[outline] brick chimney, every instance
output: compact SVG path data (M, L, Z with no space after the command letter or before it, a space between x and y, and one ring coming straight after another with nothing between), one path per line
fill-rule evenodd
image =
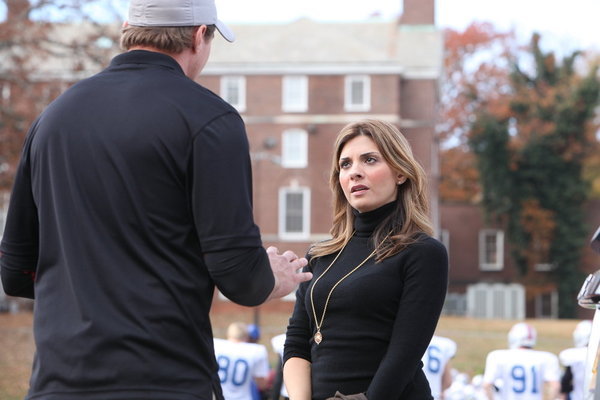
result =
M30 4L28 0L5 0L6 5L7 9L7 17L6 22L14 21L21 21L27 19L29 14L30 8Z
M403 0L403 12L400 18L400 24L407 25L435 25L435 0Z

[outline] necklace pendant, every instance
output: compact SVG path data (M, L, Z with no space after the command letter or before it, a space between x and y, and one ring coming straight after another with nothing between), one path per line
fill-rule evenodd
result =
M321 332L319 331L317 331L314 336L314 340L317 345L318 345L322 342L323 338Z

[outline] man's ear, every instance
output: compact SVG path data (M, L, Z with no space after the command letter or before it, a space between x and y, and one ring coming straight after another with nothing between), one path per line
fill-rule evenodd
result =
M203 45L205 40L205 34L207 29L207 25L202 25L198 27L197 28L194 33L194 37L192 50L197 53L198 47Z

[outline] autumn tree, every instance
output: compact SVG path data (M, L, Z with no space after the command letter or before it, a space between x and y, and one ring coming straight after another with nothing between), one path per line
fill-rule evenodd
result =
M474 118L468 138L470 148L476 157L482 191L482 204L488 216L498 223L505 226L513 257L523 275L539 264L552 265L551 275L557 286L559 295L559 317L574 317L574 299L583 279L579 269L580 252L590 228L584 219L583 210L590 191L583 174L586 161L597 147L595 135L597 128L593 123L594 112L599 102L600 82L596 66L583 74L577 73L576 62L580 53L575 52L559 60L553 52L544 52L540 47L540 35L532 36L528 59L522 56L509 58L511 70L505 85L494 95L474 89L470 94L474 102Z
M70 0L1 0L0 4L6 11L4 19L0 20L0 106L0 192L4 192L12 186L13 177L25 135L34 118L59 94L72 83L95 72L108 63L117 46L118 26L117 10L108 4L103 4L101 17L93 7L100 1ZM115 23L106 23L111 20Z
M507 89L510 65L505 61L515 45L514 35L510 32L497 32L492 24L475 22L462 31L445 29L444 72L441 85L441 114L438 129L438 135L441 146L441 171L440 196L443 201L476 202L480 196L479 173L477 169L476 160L468 145L468 139L474 113L483 99L491 98Z

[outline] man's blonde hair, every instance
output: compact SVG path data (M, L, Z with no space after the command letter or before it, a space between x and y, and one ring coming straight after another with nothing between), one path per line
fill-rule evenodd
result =
M235 322L230 324L227 330L227 340L234 340L244 342L248 342L248 333L247 324L240 322Z
M137 46L151 47L165 52L177 54L188 48L191 48L193 44L193 36L199 27L160 27L152 26L148 27L130 26L125 26L122 30L120 45L123 50L127 50ZM216 28L215 25L207 25L207 29L204 37L207 39L212 39Z

